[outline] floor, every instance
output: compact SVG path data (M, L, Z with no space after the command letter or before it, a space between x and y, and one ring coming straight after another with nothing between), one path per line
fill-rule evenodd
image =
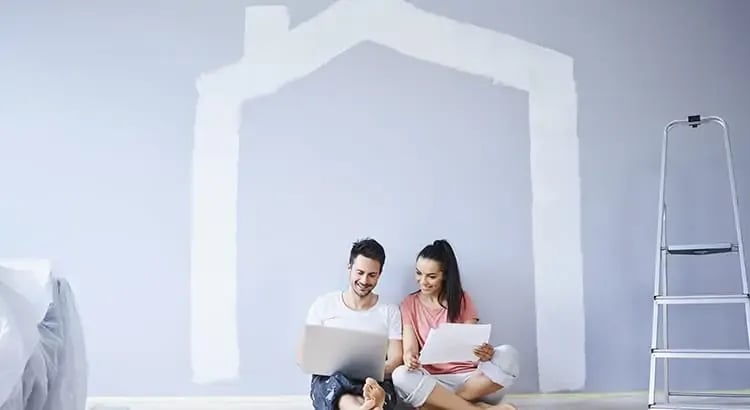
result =
M574 409L581 410L644 410L648 408L647 394L633 394L631 395L614 395L607 397L583 397L577 398L574 396L567 398L552 398L548 399L540 398L510 399L509 401L517 406L521 410L540 410L544 409L565 410L570 410ZM705 407L711 409L737 409L739 408L750 409L750 403L742 407L730 407L725 404L720 406L712 407ZM678 402L685 399L672 399ZM732 403L737 404L737 402L725 402L723 403Z
M260 399L254 398L217 400L216 398L193 399L141 400L124 399L116 400L93 400L89 407L90 410L235 410L312 410L306 398L300 397L292 400L276 398ZM630 394L597 395L541 396L527 396L509 397L508 401L518 406L519 410L616 410L647 410L647 397L645 393ZM750 403L742 407L727 406L707 407L698 407L708 409L750 409Z
M551 398L547 399L543 398L509 398L509 402L516 405L521 410L531 410L554 409L566 410L570 409L587 410L606 410L610 409L635 410L642 410L647 408L647 401L645 396L635 395L630 396L617 396L609 398L589 398L585 397L579 398Z
M510 399L509 401L517 406L521 410L540 410L544 409L559 410L615 410L644 410L648 408L647 394L632 394L610 395L605 397L587 396L577 397L574 395L563 398L526 398ZM750 409L750 402L746 401L741 407L737 407L738 401L728 401L724 399L723 404L712 407L695 407L695 409ZM675 398L672 402L686 404L685 398ZM696 404L696 399L686 399ZM713 399L714 404L718 400L723 399Z

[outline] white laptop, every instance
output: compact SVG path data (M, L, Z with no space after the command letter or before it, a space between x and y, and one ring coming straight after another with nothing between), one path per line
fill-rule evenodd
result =
M385 364L388 343L387 336L360 331L319 325L306 325L303 341L303 350L301 367L305 373L329 376L339 370L352 379L363 380L370 377L380 382L384 380Z

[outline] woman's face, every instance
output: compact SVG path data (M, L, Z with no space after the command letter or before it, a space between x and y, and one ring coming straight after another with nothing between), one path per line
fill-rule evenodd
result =
M439 295L442 287L443 277L443 273L441 269L440 263L434 260L421 257L418 257L416 265L416 279L422 293L430 296Z

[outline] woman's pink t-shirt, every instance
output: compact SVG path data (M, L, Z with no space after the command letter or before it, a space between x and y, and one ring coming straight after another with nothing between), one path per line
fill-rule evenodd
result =
M447 315L447 309L442 307L436 308L426 306L419 298L419 292L408 295L402 302L400 308L404 327L409 326L414 330L420 351L424 344L431 329L439 327L440 324L448 322ZM423 368L431 374L452 374L473 371L477 366L476 362L452 362L448 363L429 365L423 365ZM466 292L464 292L462 305L459 317L457 321L459 323L478 320L478 315L474 304L472 300Z

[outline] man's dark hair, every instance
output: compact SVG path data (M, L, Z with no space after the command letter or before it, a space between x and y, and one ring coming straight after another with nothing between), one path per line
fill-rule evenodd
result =
M365 238L354 242L350 250L349 265L353 264L355 258L360 255L364 257L378 261L381 266L381 272L385 262L386 256L385 251L382 245L374 239L370 238Z

